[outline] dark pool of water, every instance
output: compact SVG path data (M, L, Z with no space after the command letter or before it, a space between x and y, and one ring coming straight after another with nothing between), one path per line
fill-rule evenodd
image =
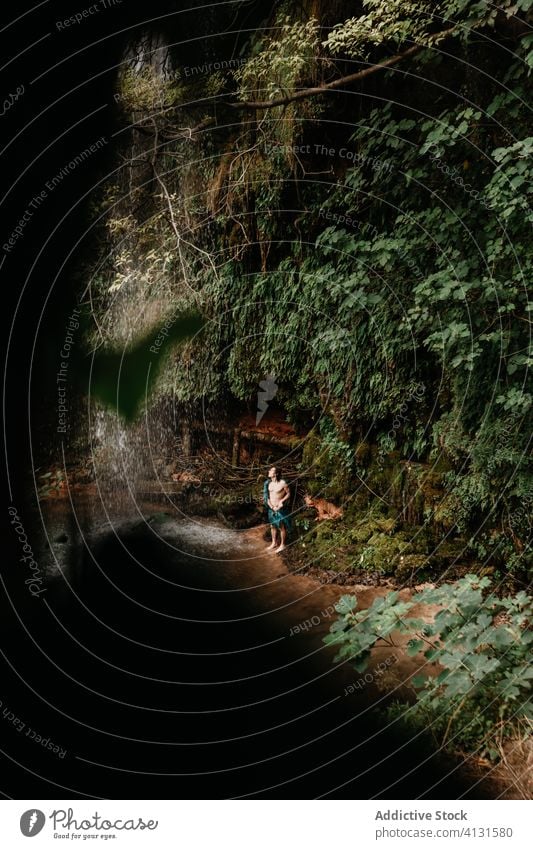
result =
M231 555L224 540L201 529L185 538L181 552L149 524L129 525L97 534L80 552L76 569L63 562L65 582L60 575L36 605L15 604L22 623L7 604L3 627L2 702L25 726L4 718L1 724L5 793L18 798L63 798L91 796L108 798L222 798L246 796L272 798L313 798L324 795L342 798L434 798L483 797L489 792L452 762L438 758L431 747L381 727L375 710L358 717L352 700L339 698L338 685L328 673L331 659L302 651L302 644L286 639L286 619L281 612L258 616L252 594L232 591ZM58 754L27 732L29 728L61 749Z

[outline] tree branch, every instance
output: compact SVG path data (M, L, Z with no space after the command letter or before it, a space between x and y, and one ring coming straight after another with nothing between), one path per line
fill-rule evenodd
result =
M286 105L292 102L320 95L360 80L377 72L388 68L426 48L429 44L416 44L406 50L391 57L377 64L371 65L369 67L320 86L303 89L286 96L268 101L245 101L241 103L232 103L226 104L235 109L268 109ZM456 30L455 26L447 30L442 31L430 37L431 42L450 37Z
M321 95L361 80L377 72L387 69L430 46L431 42L435 42L449 38L456 32L457 26L430 35L427 43L414 45L406 50L376 64L372 64L368 67L349 75L336 79L320 86L305 88L294 92L288 95L267 101L223 102L220 104L236 110L265 110L289 104L293 102ZM196 134L217 124L215 116L205 118L195 127L182 129L177 133L169 133L163 129L159 131L168 141L187 140L192 140ZM186 104L175 104L159 111L158 116L180 109L198 105L194 102ZM130 125L145 133L152 133L143 120ZM152 122L156 116L151 115Z

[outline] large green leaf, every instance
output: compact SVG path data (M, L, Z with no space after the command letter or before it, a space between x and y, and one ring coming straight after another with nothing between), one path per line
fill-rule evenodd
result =
M200 314L190 312L156 328L128 349L122 352L116 351L98 350L90 363L85 361L83 372L89 370L87 391L90 395L116 412L127 421L132 421L148 398L163 364L165 357L172 348L199 333L205 323Z

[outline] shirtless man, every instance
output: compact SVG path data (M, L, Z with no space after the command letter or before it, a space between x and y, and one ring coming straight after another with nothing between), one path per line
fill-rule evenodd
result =
M288 531L290 527L290 522L288 502L290 498L290 491L288 486L281 474L281 470L277 467L272 467L268 473L268 488L266 488L268 512L268 518L271 525L272 542L267 550L278 553L284 550ZM278 546L277 535L278 529L280 533L280 543Z

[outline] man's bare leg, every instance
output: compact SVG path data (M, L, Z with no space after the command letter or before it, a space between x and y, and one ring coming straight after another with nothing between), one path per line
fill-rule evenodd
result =
M287 533L285 525L282 523L280 526L281 542L280 546L276 549L276 553L281 553L279 552L283 551L286 546L286 541Z
M276 549L278 545L277 540L277 530L275 526L271 526L271 530L272 540L271 544L267 549L267 551L270 551Z

